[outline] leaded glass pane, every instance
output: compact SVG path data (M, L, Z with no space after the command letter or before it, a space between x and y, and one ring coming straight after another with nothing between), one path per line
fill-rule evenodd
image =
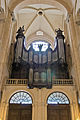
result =
M32 45L33 45L33 49L36 51L39 51L39 47L37 46L42 45L42 47L41 51L46 51L48 47L48 43L47 43L43 41L36 41L38 42L33 42Z
M47 103L50 104L69 104L69 100L65 94L58 92L54 92L56 93L52 93L48 98Z
M10 103L19 104L32 104L32 99L30 95L26 92L21 91L16 93L10 98Z

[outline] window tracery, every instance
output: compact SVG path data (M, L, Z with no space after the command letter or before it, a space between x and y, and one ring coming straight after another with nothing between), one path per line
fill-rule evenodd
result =
M50 104L69 104L69 100L66 95L60 92L55 92L51 94L48 98L47 103Z
M14 104L32 104L32 99L30 95L26 92L22 91L18 91L20 92L15 93L10 99L9 103Z

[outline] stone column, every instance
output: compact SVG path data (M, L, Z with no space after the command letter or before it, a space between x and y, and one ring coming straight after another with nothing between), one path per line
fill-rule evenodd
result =
M38 90L39 89L35 88L33 90L34 97L32 107L32 120L38 120Z
M1 120L4 120L5 112L5 110L6 104L4 100L3 102L1 102L0 115Z
M8 69L7 63L8 65L8 60L9 50L11 42L12 30L12 22L10 12L9 14L6 19L5 17L4 19L3 22L4 20L2 27L2 29L1 34L2 32L1 39L1 43L0 50L1 48L0 53L0 57L1 55L0 60L0 71L1 69L0 74L0 80L1 84L0 84L2 87L3 78L5 80L6 77L8 77L8 71L7 67Z
M75 79L74 77L76 85L79 91L80 77L80 65L79 54L77 50L77 37L74 23L73 14L70 14L69 17L67 24L69 33L70 47L71 47L72 59L74 64L75 72L74 71L75 75L74 74Z
M8 115L9 105L6 101L5 106L4 113L3 117L4 115L4 119L2 120L7 120L8 119Z
M44 116L45 114L44 118L46 119L43 120L47 120L47 104L45 104L44 108L45 106Z
M74 108L72 102L70 105L71 110L71 114L72 120L75 120Z
M37 115L37 119L39 120L43 120L42 117L42 110L41 105L42 93L40 89L38 89L37 94L37 104L38 102L37 106L38 104Z
M72 120L77 120L77 119L79 116L78 106L76 102L75 103L74 99L70 105L72 117Z
M0 60L0 90L1 92L3 88L2 88L5 83L5 80L9 77L8 64L8 59L10 47L12 38L12 32L13 28L12 30L13 27L11 15L11 13L7 13L9 14L5 16L5 13L2 13L2 15L4 16L0 17L0 28L1 26L0 31L0 57L1 55ZM1 112L0 113L3 113L0 115L3 117L2 114L4 114L3 112L4 110L3 109L5 109L5 105L4 104L6 103L1 103L1 110L2 108ZM3 119L5 118L1 118Z
M38 120L37 117L38 119L37 114L37 108L38 106L36 102L32 104L32 120Z
M37 111L36 116L37 114L37 119L35 120L47 120L46 115L46 109L47 111L44 98L44 88L42 89L37 89Z
M45 120L45 106L42 93L44 91L41 89L36 88L35 91L35 99L33 105L33 115L31 116L33 116L32 120Z
M5 15L4 10L1 6L0 8L0 57L1 55L0 60L0 93L1 93L2 83L2 77L1 77L3 73L2 71L3 67L2 60L2 55L3 57L2 50L3 46L2 45L4 33L5 26L4 28L5 24ZM0 95L0 103L1 101L1 94Z

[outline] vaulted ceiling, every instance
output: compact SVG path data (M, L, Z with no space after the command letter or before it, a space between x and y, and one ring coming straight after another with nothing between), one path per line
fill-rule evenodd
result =
M45 32L51 36L54 37L55 33L55 29L62 28L60 29L64 29L64 16L63 12L53 6L46 5L42 4L36 4L34 5L29 5L24 8L20 10L19 11L17 15L18 25L18 27L24 25L26 30L26 35L28 36L33 33L37 31L37 30L41 30Z
M47 34L48 36L52 38L53 42L54 41L55 35L55 30L59 28L62 28L60 29L64 30L64 12L54 6L49 5L45 4L35 4L31 5L28 5L17 11L16 17L17 21L17 28L19 28L19 27L24 25L25 31L26 40L30 35L35 34L35 36L37 31L41 31L44 33L42 34ZM39 40L39 35L38 38Z
M42 40L40 39L48 41L52 44L53 44L55 36L56 36L55 30L59 28L64 31L64 24L68 11L69 13L71 8L72 9L72 5L71 0L50 0L50 3L49 0L33 0L35 1L28 0L30 1L24 0L17 0L19 1L13 0L14 1L9 0L8 2L9 4L9 8L13 10L15 14L17 22L17 29L21 26L23 26L24 25L26 41L27 44L31 44L29 43L35 40ZM43 32L43 35L36 35L37 31ZM71 7L70 6L71 4Z

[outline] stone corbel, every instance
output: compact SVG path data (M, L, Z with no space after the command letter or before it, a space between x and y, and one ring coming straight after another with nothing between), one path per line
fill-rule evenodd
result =
M67 13L66 20L66 21L68 24L73 13L73 10L71 13Z
M79 8L76 15L76 24L80 26L80 8Z
M5 21L5 15L4 10L1 6L0 8L0 21Z
M16 21L16 20L13 10L11 13L12 21Z

